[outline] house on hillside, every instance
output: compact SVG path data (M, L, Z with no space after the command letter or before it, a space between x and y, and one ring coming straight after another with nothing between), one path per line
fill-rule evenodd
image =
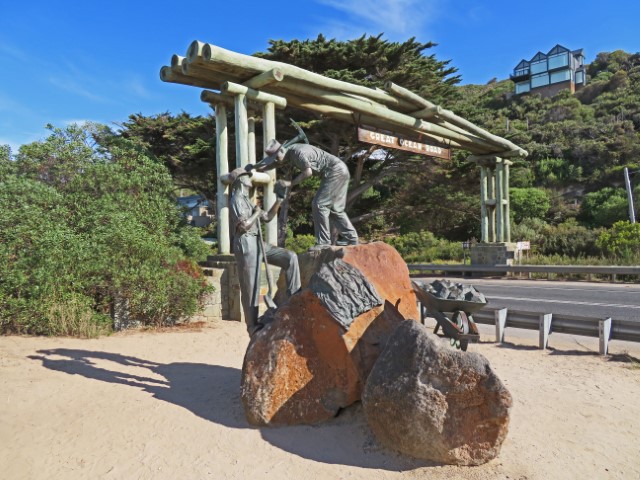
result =
M544 97L550 97L565 89L569 89L573 94L587 83L583 49L574 50L572 51L558 44L547 53L538 52L531 60L521 60L515 68L513 74L509 76L515 84L515 94L537 93Z
M203 195L190 195L190 196L177 197L177 202L183 210L185 218L189 224L196 227L205 227L212 223L214 217L211 213L209 201Z

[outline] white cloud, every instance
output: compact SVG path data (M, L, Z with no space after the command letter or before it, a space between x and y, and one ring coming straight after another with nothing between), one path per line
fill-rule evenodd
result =
M109 100L93 92L90 87L85 87L69 76L53 76L49 78L49 82L58 88L99 103L108 103Z
M88 123L90 124L94 123L101 124L106 124L106 122L98 121L99 120L85 119L70 119L66 120L62 120L61 124L65 126L69 126L75 124L81 126Z
M125 89L138 97L147 99L153 97L149 91L138 76L134 76L125 82Z
M363 32L371 34L376 34L384 32L386 37L403 37L418 36L425 37L425 28L439 17L442 0L371 0L364 2L357 0L315 0L319 3L341 11L347 14L348 19L343 22L334 20L327 23L323 28L324 32L330 31L335 34L330 36L355 36Z
M9 145L12 154L18 153L17 152L21 144L13 139L4 138L0 138L0 146L5 145Z
M9 44L4 43L0 43L0 54L10 57L15 60L18 60L22 62L26 62L28 58L26 53L20 49Z
M47 135L43 128L43 131L39 133L29 132L24 132L16 133L15 136L9 137L0 137L0 145L9 145L11 149L12 154L18 153L20 146L41 140L47 136Z

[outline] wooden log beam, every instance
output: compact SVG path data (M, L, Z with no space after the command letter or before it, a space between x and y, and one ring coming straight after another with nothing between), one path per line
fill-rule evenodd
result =
M287 104L286 98L256 90L233 82L226 82L222 85L220 90L222 94L239 95L244 95L253 100L259 102L268 102L272 103L279 108L285 108Z
M181 70L183 61L185 60L185 57L180 56L176 54L173 54L171 60L171 64L172 70L177 70L175 69L180 68L180 72Z
M303 97L308 97L347 109L361 115L367 115L392 125L411 128L415 130L458 142L466 148L470 148L473 153L486 153L496 149L496 145L469 134L464 134L450 130L441 126L430 123L390 109L371 100L367 100L326 90L315 86L302 86L284 81L277 84L277 90L281 92L291 92Z
M311 100L291 94L287 94L288 104L293 107L299 108L317 113L326 118L331 118L356 125L358 124L375 125L379 128L405 135L410 138L416 138L428 140L450 147L464 149L465 147L457 142L413 129L391 124L382 120L366 114L358 114L346 109L333 106L322 103L316 103Z
M411 116L425 120L429 120L438 116L441 112L443 110L442 107L436 105L432 107L426 107L420 110L410 113Z
M262 184L262 185L270 183L271 179L270 175L266 172L260 172L252 171L250 176L252 183L257 184ZM221 176L221 184L228 185L232 182L232 178L229 172L226 174Z
M349 110L358 115L364 114L362 107L373 118L381 117L373 124L377 126L382 123L395 125L394 131L400 128L406 128L430 135L448 139L477 154L498 152L504 156L526 156L527 152L506 139L496 136L419 96L408 90L390 83L385 90L365 87L326 77L295 66L237 53L195 40L189 47L186 57L175 56L175 68L181 66L184 77L162 75L170 81L199 86L205 85L211 88L222 78L251 88L256 87L263 89L263 93L279 93L284 85L293 93L306 98L307 103L321 104L325 102L332 102L332 106ZM300 92L314 87L329 92L334 95L318 95ZM426 123L424 118L416 119L414 115L424 116L434 123ZM412 119L413 125L409 125L408 119ZM282 74L280 82L278 72Z
M221 48L211 44L204 44L196 40L189 48L187 56L189 63L216 65L217 70L235 74L245 75L249 74L255 75L278 67L286 77L313 84L321 85L325 88L336 91L355 94L368 98L389 106L397 107L406 111L416 108L410 103L394 97L386 92L378 89L374 89L334 79L285 63L272 61L238 53Z
M196 78L178 73L172 71L171 66L163 66L160 71L160 78L163 82L179 84L204 88L209 88L218 89L219 85L212 81L204 80L200 78Z
M495 144L499 147L509 151L520 151L522 156L527 156L528 152L509 141L503 138L496 136L448 110L442 109L435 115L441 119L447 121L456 126L464 129L478 136ZM405 88L388 81L385 85L385 89L390 93L422 107L426 109L432 109L438 106Z
M180 67L182 71L182 74L189 77L211 82L217 85L216 89L219 89L224 82L231 80L236 81L238 77L231 77L224 73L213 71L201 65L190 64L187 60L183 60Z
M274 68L256 76L247 81L242 84L245 86L257 90L265 86L278 82L282 81L284 79L284 75L280 69Z
M223 104L226 106L234 108L234 96L223 95L209 90L202 90L200 97L201 101L209 104L213 107L218 104ZM261 107L261 104L253 102L248 102L248 109L254 111L260 111Z
M212 105L223 104L223 105L233 107L234 105L234 101L233 97L228 96L219 94L208 90L203 90L200 96L202 102L208 103Z

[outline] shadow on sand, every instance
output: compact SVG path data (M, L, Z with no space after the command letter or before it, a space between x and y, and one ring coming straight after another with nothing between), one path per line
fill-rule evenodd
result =
M59 348L39 351L29 358L40 361L45 368L104 382L131 386L152 394L155 398L184 408L206 420L237 429L252 428L245 419L240 396L241 371L235 368L197 363L177 363L161 364L130 356L98 351ZM336 418L321 425L272 428L260 428L264 440L285 451L318 462L397 471L440 465L436 463L401 457L378 446L365 421L361 406L357 404L345 410ZM107 361L127 367L147 368L153 376L136 375L97 366L95 361Z

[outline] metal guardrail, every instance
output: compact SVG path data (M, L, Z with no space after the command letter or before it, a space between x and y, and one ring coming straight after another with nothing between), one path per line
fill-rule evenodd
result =
M486 308L473 314L474 321L479 324L495 325L496 331L496 342L500 343L504 342L504 332L507 327L534 330L539 331L539 345L541 349L547 349L549 335L554 332L599 338L600 342L599 352L605 356L608 351L608 344L610 340L620 340L636 342L640 342L640 322L625 320L617 320L609 318L603 319L591 317L575 316L546 313L541 313L504 309L494 309Z
M527 273L530 279L532 273L546 273L548 278L550 274L578 274L587 275L590 279L592 275L596 274L611 275L612 281L615 282L618 275L631 275L640 276L640 266L596 266L574 265L503 265L491 266L458 264L454 265L448 264L408 264L409 271L426 272L460 273L464 274L471 273L498 274L498 275Z

